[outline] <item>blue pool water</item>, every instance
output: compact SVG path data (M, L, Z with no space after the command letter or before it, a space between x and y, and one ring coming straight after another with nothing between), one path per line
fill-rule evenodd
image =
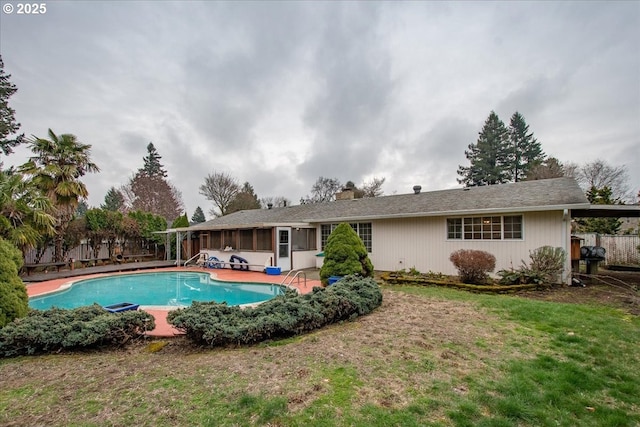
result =
M268 284L223 282L211 279L210 274L193 272L161 272L111 276L77 281L68 289L45 295L29 298L29 307L36 309L48 309L54 307L69 309L96 303L103 306L127 302L138 304L142 306L168 306L181 307L191 305L192 301L208 301L225 302L229 305L237 305L263 302L283 293L283 289L280 285Z

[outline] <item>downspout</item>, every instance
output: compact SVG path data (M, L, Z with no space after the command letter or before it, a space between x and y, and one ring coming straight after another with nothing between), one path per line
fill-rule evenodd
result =
M562 225L562 235L561 246L566 256L565 259L565 263L562 276L562 279L565 284L570 285L571 277L571 258L570 249L568 249L568 242L570 242L570 229L568 225L570 218L569 210L565 208L563 212Z

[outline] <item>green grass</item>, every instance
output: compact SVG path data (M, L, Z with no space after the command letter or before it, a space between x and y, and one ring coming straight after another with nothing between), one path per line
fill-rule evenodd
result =
M483 378L480 374L474 377L472 393L453 410L448 413L455 426L481 426L520 425L543 426L638 426L640 422L640 319L611 308L587 305L577 305L535 301L513 297L485 296L431 288L402 288L407 292L432 297L476 302L479 306L496 314L502 319L513 321L521 327L520 332L535 337L543 336L550 342L547 347L535 348L528 359L510 359L495 361L503 375L497 378Z
M151 354L144 351L124 355L120 352L31 357L0 360L0 376L25 369L32 376L0 389L0 424L28 425L24 420L47 425L232 426L624 426L640 426L640 318L607 307L553 303L506 296L477 295L459 291L426 287L394 287L392 291L412 294L417 299L440 300L449 304L470 305L483 314L481 327L490 329L495 335L468 339L468 344L444 341L437 349L417 345L414 338L398 334L353 349L347 340L343 351L351 352L352 358L320 360L312 355L291 360L286 355L302 348L322 348L328 333L335 338L352 331L366 333L370 330L358 323L346 323L311 335L248 348L209 351L170 357L161 351ZM237 369L226 370L213 362L222 357L247 359L261 372L276 367L280 377L277 386L256 386L251 377ZM388 359L387 352L399 346L406 358ZM393 389L374 381L378 377L394 379ZM446 354L462 355L452 365L442 358ZM374 313L375 322L399 322L403 319L387 319ZM312 390L309 400L296 404L292 396L306 396ZM475 364L482 357L482 368Z

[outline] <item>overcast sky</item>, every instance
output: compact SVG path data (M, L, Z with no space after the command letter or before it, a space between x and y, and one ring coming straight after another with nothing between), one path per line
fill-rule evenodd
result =
M92 147L92 157L102 172L86 176L90 206L100 206L109 187L120 187L143 164L147 143L154 142L172 183L181 191L189 219L198 205L208 217L212 205L197 190L209 173L224 172L253 185L258 197L285 196L297 205L319 176L360 183L385 176L384 194L407 193L418 183L424 191L458 187L457 165L469 165L463 151L473 143L492 109L507 124L514 111L522 113L547 154L578 165L599 159L627 167L633 190L640 190L640 1L534 2L354 2L44 1L46 13L38 15L17 14L18 2L4 0L0 21L0 53L18 91L10 101L25 134L46 137L48 127L58 134L71 133ZM30 153L24 148L2 159L5 166L22 163Z

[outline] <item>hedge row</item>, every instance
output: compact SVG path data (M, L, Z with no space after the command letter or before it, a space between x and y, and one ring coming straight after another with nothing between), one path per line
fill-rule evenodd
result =
M397 285L429 285L440 286L480 293L500 294L509 293L513 293L521 291L548 289L552 285L540 284L508 285L476 285L443 280L432 279L423 277L409 276L392 272L390 273L385 273L380 277L385 283Z
M80 349L92 348L104 345L121 345L132 339L144 335L145 331L149 331L155 328L155 322L153 316L143 311L128 311L117 313L109 313L100 306L95 304L71 310L58 309L42 310L31 310L26 317L17 319L0 330L0 356L7 357Z
M355 276L347 276L332 286L325 288L315 288L310 294L300 295L290 289L283 295L252 308L239 308L211 302L203 303L194 302L191 307L170 312L167 321L186 334L189 339L201 345L210 346L253 344L267 340L290 337L334 323L370 313L382 303L382 295L379 287L374 279Z

